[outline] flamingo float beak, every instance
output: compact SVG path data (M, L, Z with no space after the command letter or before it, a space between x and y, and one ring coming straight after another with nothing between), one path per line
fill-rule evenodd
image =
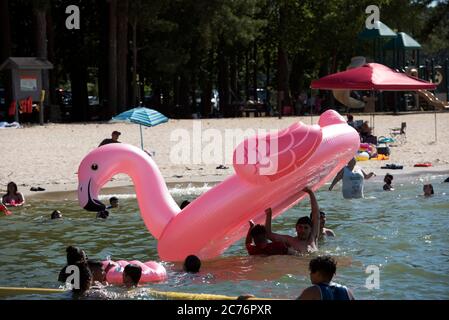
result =
M92 180L89 180L87 187L83 189L82 185L81 187L80 185L79 192L79 200L81 205L85 210L97 212L102 211L106 209L106 206L99 200L98 199L98 188L94 185L91 184Z

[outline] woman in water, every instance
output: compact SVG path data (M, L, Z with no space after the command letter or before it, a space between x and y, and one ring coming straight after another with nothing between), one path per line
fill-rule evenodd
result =
M423 187L424 196L426 197L430 197L430 196L434 195L434 190L432 184L425 184Z
M20 206L24 204L25 200L23 194L19 192L18 191L17 185L13 182L9 182L7 186L7 193L2 197L2 201L1 202L6 206Z

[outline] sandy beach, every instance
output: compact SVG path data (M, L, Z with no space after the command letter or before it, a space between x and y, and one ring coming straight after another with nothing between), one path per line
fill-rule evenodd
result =
M0 191L5 191L7 182L12 181L17 183L20 191L27 195L42 193L29 191L31 187L42 187L48 192L77 190L77 170L82 159L91 150L97 147L104 138L109 138L113 129L122 132L119 141L140 147L139 125L120 123L56 124L49 123L43 126L34 125L16 129L0 129L0 139L3 152L0 162ZM180 145L179 132L188 136L191 143L199 140L198 129L202 132L203 148L209 143L204 133L220 133L225 136L226 131L237 129L282 129L300 120L306 124L317 124L318 116L313 117L249 118L188 120L171 120L167 123L151 128L143 127L144 149L155 153L154 158L167 183L211 183L221 181L234 172L229 160L229 152L223 157L216 157L212 163L199 162L192 151L189 158L190 163L173 163L171 153L176 145ZM358 163L361 167L376 173L380 179L388 171L396 175L432 172L443 174L449 173L449 125L449 113L437 113L437 141L435 141L434 113L423 114L376 115L374 121L374 136L388 135L391 128L400 126L402 121L407 123L406 135L407 139L405 144L392 147L390 159L386 161L369 160ZM130 186L132 181L126 175L118 175L105 187ZM400 164L404 166L403 170L383 170L379 168L388 163ZM413 168L414 163L431 162L432 168ZM355 120L368 120L373 127L371 115L354 115ZM216 169L221 163L229 169Z

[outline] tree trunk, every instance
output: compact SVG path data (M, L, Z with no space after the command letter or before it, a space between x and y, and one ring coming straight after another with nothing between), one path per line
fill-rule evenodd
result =
M108 113L107 117L109 118L117 114L117 0L109 0L109 70L108 101Z
M250 98L249 82L250 82L250 75L249 68L250 70L249 62L250 58L249 57L249 50L246 50L245 53L245 102L249 100Z
M0 0L0 62L1 65L5 60L11 56L11 39L10 14L9 9L8 0ZM4 77L5 81L5 97L7 105L12 101L12 89L11 72L6 72Z
M8 0L0 0L0 31L1 29L0 36L0 64L4 62L7 58L11 56L11 38L10 17Z
M278 105L279 115L282 116L282 110L284 105L291 105L290 99L289 88L289 73L288 56L284 44L284 40L281 36L278 46L278 55L277 59L278 69L278 73L277 77L278 83ZM280 11L279 21L280 25L280 34L283 35L286 28L285 23L287 13L286 12L286 8L283 6L281 6Z
M183 72L180 78L179 99L182 110L183 117L191 114L189 99L190 79L186 72Z
M224 45L224 41L221 41L218 51L218 62L219 66L218 75L218 88L220 103L219 101L220 110L225 117L234 116L231 111L229 113L229 64L228 57L226 57Z
M258 70L257 51L257 46L256 42L254 42L253 47L253 89L254 101L256 102L258 101L257 86L258 88L257 79Z
M231 104L233 104L238 101L237 93L238 91L238 79L237 58L237 53L238 52L234 51L231 56L230 59L230 84L231 100Z
M48 40L47 44L48 56L48 60L55 65L54 40L54 28L52 15L51 13L47 15L47 34ZM51 103L55 103L57 100L56 91L57 81L56 77L57 71L53 69L49 71L49 93L48 93Z
M35 8L34 12L35 16L36 26L35 33L36 39L36 54L38 58L46 60L48 56L47 51L47 28L46 13L46 9L39 8ZM45 97L44 104L48 106L50 102L49 85L49 74L48 70L42 70L42 88L45 92ZM40 110L39 121L42 126L44 122L44 111ZM41 106L42 109L45 106Z
M134 107L138 105L137 97L138 93L137 78L137 19L132 22L132 66L131 97L131 103Z
M86 121L88 118L88 102L87 79L87 69L85 65L81 65L74 63L71 67L71 74L70 72L71 79L72 101L72 120L77 122L82 121Z
M270 105L270 89L269 91L270 83L270 72L271 60L271 56L269 50L267 49L264 56L265 56L266 77L265 89L266 91L266 99L265 103L268 105Z
M108 87L109 83L108 74L108 59L99 59L98 64L99 68L98 77L98 89L99 101L101 108L101 120L110 120L110 115L108 109ZM100 52L108 52L109 45L108 22L108 14L109 6L106 1L102 1L98 4L100 9L99 10L101 13L99 19L100 19L99 24L100 28L99 47Z
M117 106L118 112L122 112L128 108L127 102L128 98L127 93L127 71L128 40L128 0L120 0L117 4L117 20L118 24L117 39L117 93Z

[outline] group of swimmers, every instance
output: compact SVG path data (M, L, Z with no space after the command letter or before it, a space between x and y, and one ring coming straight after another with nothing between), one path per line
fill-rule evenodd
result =
M64 283L68 282L71 271L68 267L71 266L75 266L79 271L79 286L72 286L72 292L75 297L89 296L91 289L100 289L106 285L107 285L107 275L110 270L117 267L117 265L113 263L105 264L99 261L89 259L84 250L70 245L66 250L67 265L62 268L58 277L58 281ZM123 285L127 288L134 288L138 286L142 276L142 267L136 264L130 263L123 268L122 279ZM189 255L185 260L183 266L183 271L190 273L199 273L201 266L201 261L196 255Z
M383 190L386 191L394 191L393 184L392 186L393 177L391 174L387 173L384 178L385 185L384 183ZM432 184L424 184L423 187L423 196L426 197L431 197L433 194L434 196L434 189ZM449 178L444 181L445 182L449 182Z
M109 216L109 209L117 208L119 204L119 202L118 198L114 196L109 199L110 204L105 210L98 212L97 211L96 218L104 219L107 219ZM54 210L51 215L51 219L59 219L63 218L62 212L58 210Z
M272 232L271 224L272 220L272 209L268 207L265 211L266 218L265 225L255 225L253 221L249 221L250 227L247 234L245 244L249 255L281 255L316 252L318 249L318 241L328 236L335 237L334 231L325 227L326 219L326 213L320 210L319 206L314 193L310 188L307 187L301 190L309 195L311 207L311 215L298 218L295 227L297 233L296 237L276 233ZM311 260L309 264L310 278L313 286L305 289L298 298L302 300L350 300L355 298L349 289L331 281L336 271L336 260L329 256L320 256Z

